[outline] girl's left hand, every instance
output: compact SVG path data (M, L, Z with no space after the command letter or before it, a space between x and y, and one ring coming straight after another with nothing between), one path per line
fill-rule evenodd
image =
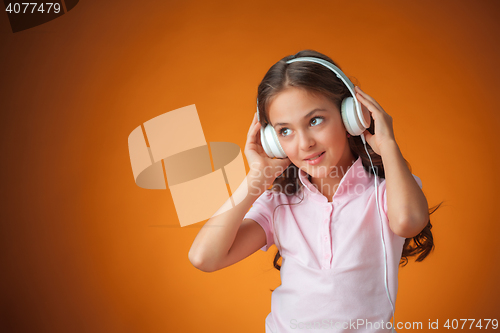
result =
M373 136L367 129L363 133L366 140L372 149L379 155L381 155L381 147L386 144L391 142L395 142L392 117L384 111L382 107L370 96L365 93L357 86L355 87L356 97L361 104L362 107L366 107L370 112L374 122L375 133Z

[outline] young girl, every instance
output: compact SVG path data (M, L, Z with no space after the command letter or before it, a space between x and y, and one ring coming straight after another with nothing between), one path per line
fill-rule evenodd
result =
M394 311L398 284L399 263L406 264L408 256L419 255L417 261L423 260L434 247L429 217L435 210L430 211L419 178L411 174L395 140L391 118L374 99L357 87L354 96L362 105L364 120L370 123L361 136L348 134L354 129L346 129L342 104L352 93L339 75L322 63L305 61L303 57L313 57L337 66L329 57L312 50L303 50L292 56L287 56L271 67L258 87L257 110L247 136L245 154L251 168L245 181L233 195L236 206L225 213L212 217L199 232L189 252L190 261L200 270L211 272L234 264L260 249L266 252L274 243L278 249L273 265L280 271L282 284L273 291L270 315L266 317L266 333L291 332L313 329L325 329L332 332L390 332L393 325L390 321ZM274 129L282 158L270 158L264 132L260 128ZM281 255L282 265L277 264Z

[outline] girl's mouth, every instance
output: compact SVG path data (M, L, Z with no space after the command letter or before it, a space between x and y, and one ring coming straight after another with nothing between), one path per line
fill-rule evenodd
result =
M305 160L308 164L313 165L320 163L324 157L325 153L326 152L323 152L317 156Z

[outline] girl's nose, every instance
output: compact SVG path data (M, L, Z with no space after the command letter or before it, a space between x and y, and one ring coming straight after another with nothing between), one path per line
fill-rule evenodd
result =
M306 151L308 150L315 145L315 141L314 138L306 133L302 132L299 136L299 145L300 149Z

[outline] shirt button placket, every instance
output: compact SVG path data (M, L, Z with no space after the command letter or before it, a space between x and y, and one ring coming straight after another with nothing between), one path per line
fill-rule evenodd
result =
M330 224L331 206L329 205L325 209L326 211L324 223L324 229L325 233L324 240L324 263L325 267L330 268L329 257L330 259L331 253L331 246L329 241L330 229Z

